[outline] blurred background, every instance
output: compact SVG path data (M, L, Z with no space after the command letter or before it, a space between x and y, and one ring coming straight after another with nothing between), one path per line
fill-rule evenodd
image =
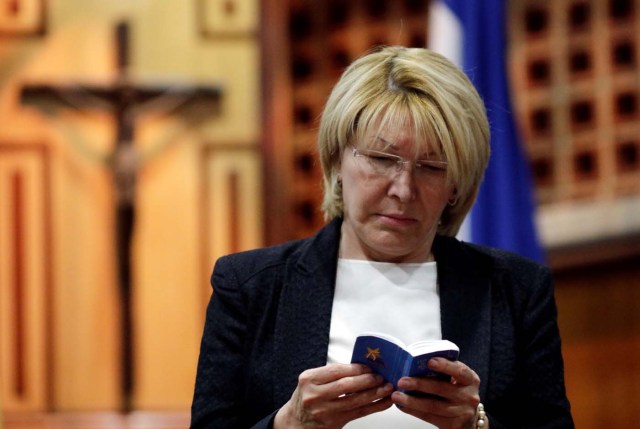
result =
M431 5L428 0L0 0L0 401L5 428L187 428L205 309L211 292L208 280L215 259L223 254L309 236L321 226L321 178L315 147L317 120L329 91L346 65L370 48L383 44L426 46ZM547 261L554 272L568 393L578 428L637 427L640 392L640 0L508 0L507 5L507 64L514 112L533 179L537 211L534 216Z

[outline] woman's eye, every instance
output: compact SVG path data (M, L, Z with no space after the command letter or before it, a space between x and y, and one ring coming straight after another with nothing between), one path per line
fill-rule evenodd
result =
M369 155L370 158L374 161L378 163L389 164L394 164L398 161L392 157L381 155Z
M420 162L416 163L416 168L422 171L442 172L446 171L446 167L443 165L431 163L423 163Z

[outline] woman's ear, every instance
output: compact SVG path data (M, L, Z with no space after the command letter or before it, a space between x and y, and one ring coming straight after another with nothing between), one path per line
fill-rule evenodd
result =
M453 187L449 196L448 203L450 206L454 206L456 205L458 201L458 197L457 190L455 187Z
M333 173L335 174L336 183L340 184L341 186L342 182L342 173L341 175L342 167L342 161L340 158L340 162L336 165L335 165L333 169Z

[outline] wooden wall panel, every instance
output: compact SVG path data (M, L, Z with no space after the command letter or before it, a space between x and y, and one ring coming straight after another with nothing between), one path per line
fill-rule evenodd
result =
M258 2L238 0L198 0L198 16L201 34L207 38L226 38L245 37L255 35L258 24Z
M46 5L45 0L5 0L0 5L0 35L16 36L35 35L42 34L45 29L45 13Z
M205 149L203 158L204 178L204 198L205 204L203 233L205 233L205 248L204 254L207 278L216 259L225 254L263 246L263 214L262 171L260 154L256 147L237 145L226 145L224 146L213 146Z
M563 343L567 392L572 405L576 427L585 429L606 427L625 428L637 427L637 411L640 407L640 311L640 257L636 256L612 262L579 266L558 270L555 274L559 321Z
M200 183L198 155L200 151L197 140L177 138L177 142L145 165L140 176L133 250L134 358L135 363L134 408L150 410L169 409L188 409L191 402L204 313L202 307L201 285L206 283L206 278L200 275L200 244L202 234L198 229L199 187ZM166 133L166 126L160 126L157 131Z
M90 157L73 144L83 143L91 148L105 141L104 137L109 129L108 125L88 120L82 134L73 136L77 122L65 123L67 117L52 123L63 129L58 133L52 133L52 170L53 204L52 219L55 241L53 245L55 290L52 301L54 312L53 353L53 409L58 411L97 410L117 409L119 405L120 366L119 357L119 315L115 254L115 210L110 172L107 165L97 157Z
M51 251L49 159L43 145L9 145L0 143L0 257L3 262L0 272L0 375L4 407L8 410L43 410L49 406L51 378L49 370L51 327Z

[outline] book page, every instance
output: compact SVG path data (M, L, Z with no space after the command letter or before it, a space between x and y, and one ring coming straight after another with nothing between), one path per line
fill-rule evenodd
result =
M419 341L411 344L406 349L412 356L416 356L424 354L429 354L441 351L454 351L455 356L457 357L459 350L458 346L452 342L447 340L427 340L423 341ZM451 353L447 353L447 356L453 354Z

